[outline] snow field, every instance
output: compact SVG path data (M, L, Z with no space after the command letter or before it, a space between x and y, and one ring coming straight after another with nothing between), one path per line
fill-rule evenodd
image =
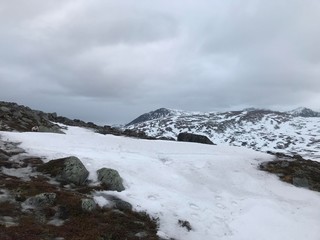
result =
M80 158L90 173L89 178L93 181L97 181L96 170L105 167L117 169L124 180L126 190L122 192L107 192L130 202L137 211L145 211L154 217L159 218L160 226L159 235L182 240L219 239L248 240L270 240L297 239L320 240L320 194L305 189L301 189L279 181L276 176L257 170L258 163L272 159L272 156L250 150L246 148L232 147L221 145L217 146L167 141L153 141L97 134L89 130L76 127L69 127L65 134L0 132L3 137L12 141L22 142L21 147L27 150L29 154L47 158L46 161L57 158L73 155ZM189 221L193 229L189 232L178 225L178 220L184 220ZM107 200L97 193L95 199L99 205L109 204Z

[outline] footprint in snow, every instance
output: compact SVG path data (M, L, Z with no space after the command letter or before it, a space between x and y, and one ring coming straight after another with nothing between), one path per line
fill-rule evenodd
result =
M225 209L226 208L223 204L217 203L216 206L221 209Z
M223 198L220 196L215 196L216 201L217 200L221 200Z
M158 196L154 195L149 195L148 198L149 199L154 201L158 199Z
M232 205L237 206L238 206L238 203L236 201L232 201Z
M200 209L196 204L192 203L191 204L190 202L189 207L195 210L199 210Z

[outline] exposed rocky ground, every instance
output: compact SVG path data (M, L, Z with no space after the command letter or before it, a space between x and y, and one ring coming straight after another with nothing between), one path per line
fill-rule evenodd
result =
M206 113L171 110L163 108L144 114L134 120L124 127L127 129L143 132L148 136L158 138L162 137L176 139L180 133L185 132L203 135L207 136L212 142L217 144L226 143L235 146L244 146L256 150L265 152L270 151L280 152L292 155L298 154L304 157L315 159L320 158L320 113L304 108L297 109L289 112L283 112L259 109L247 109L240 111L218 112L212 112Z
M40 158L29 156L18 145L1 140L0 145L0 240L15 240L19 239L30 240L58 240L67 239L87 240L140 239L157 239L157 221L144 213L133 212L131 204L101 192L99 190L113 190L120 191L124 190L121 178L116 170L105 168L99 170L98 178L102 181L98 184L92 184L87 180L88 172L78 158L72 157L54 160L44 163ZM93 197L103 194L109 202L106 207L101 207L94 202Z
M57 113L46 113L41 111L35 110L25 106L14 103L0 101L0 131L21 131L19 132L31 131L33 127L38 126L40 132L44 132L63 133L62 127L55 123L60 123L71 126L76 126L93 129L97 132L103 134L109 134L140 138L147 139L156 139L153 137L149 137L143 132L129 129L123 130L106 125L102 126L97 125L91 122L85 122L81 120L77 119L72 120L68 118L62 116L58 116Z
M300 155L290 156L284 154L278 153L273 155L277 157L275 160L270 162L266 162L260 165L260 169L277 175L282 181L295 185L293 186L301 187L320 192L320 162L309 160L303 159Z

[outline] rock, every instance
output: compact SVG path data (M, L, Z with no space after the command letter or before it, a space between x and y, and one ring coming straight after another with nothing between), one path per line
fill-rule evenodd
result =
M54 193L42 193L35 196L29 198L22 204L26 207L36 208L40 208L54 205L54 204L56 200L56 194Z
M192 228L190 222L185 220L178 220L178 224L182 227L187 229L188 232L192 230Z
M293 185L298 187L309 188L309 186L308 179L305 177L293 177L292 179L292 183Z
M10 112L10 109L8 107L2 106L1 108L0 106L0 111L5 112Z
M70 214L68 208L65 206L58 206L57 209L55 216L57 218L64 220L68 219Z
M102 168L97 171L98 176L98 180L102 182L106 187L109 190L114 190L120 192L126 189L123 187L122 179L117 171L113 169L107 168Z
M48 174L53 177L55 177L57 181L68 184L72 183L76 185L83 185L85 182L89 174L88 170L87 170L83 164L77 157L71 156L72 157L68 157L49 161L49 162L39 166L37 168L38 171Z
M39 127L39 132L47 132L64 134L64 132L60 130L60 128L56 126L53 126L49 128L50 127L40 126Z
M146 232L142 231L143 232L136 233L135 236L136 238L137 236L140 240L140 238L144 238L148 237L148 234Z
M90 199L81 199L81 207L83 211L87 212L91 212L95 210L96 210L97 206L94 200Z
M273 173L280 177L280 179L293 185L299 187L307 188L316 191L320 192L320 162L308 160L306 160L301 157L294 156L290 158L289 156L285 155L285 157L281 155L278 159L274 161L266 162L260 164L260 169L268 172Z
M9 156L4 153L3 154L0 150L0 160L2 160L7 161L9 158Z
M177 141L188 142L194 142L198 143L209 144L213 145L214 143L207 137L203 135L193 134L194 133L189 133L183 132L185 133L180 133L177 138Z
M19 225L18 220L18 219L8 216L0 216L0 226L2 225L6 227L12 227L17 226Z
M124 201L121 199L114 197L110 198L109 199L110 202L111 200L111 204L112 202L114 208L121 210L121 211L132 210L132 205L129 203L125 201Z
M53 123L49 119L48 114L44 113L45 112L33 110L27 107L13 103L6 102L0 101L0 115L1 119L0 130L13 131L31 131L32 127L37 126L41 126L46 128L46 132L57 132L62 133L59 126Z

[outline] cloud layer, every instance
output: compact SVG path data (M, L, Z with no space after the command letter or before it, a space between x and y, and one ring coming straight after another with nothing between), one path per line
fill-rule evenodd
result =
M320 93L320 32L319 23L320 2L316 0L305 1L295 0L272 0L268 1L256 0L233 1L203 0L151 1L115 0L50 0L46 1L32 0L25 2L12 0L0 2L0 93L3 100L15 101L48 111L56 111L60 114L101 123L125 123L142 113L161 107L203 111L211 111L253 106L258 107L285 109L301 106L307 106L319 111Z

